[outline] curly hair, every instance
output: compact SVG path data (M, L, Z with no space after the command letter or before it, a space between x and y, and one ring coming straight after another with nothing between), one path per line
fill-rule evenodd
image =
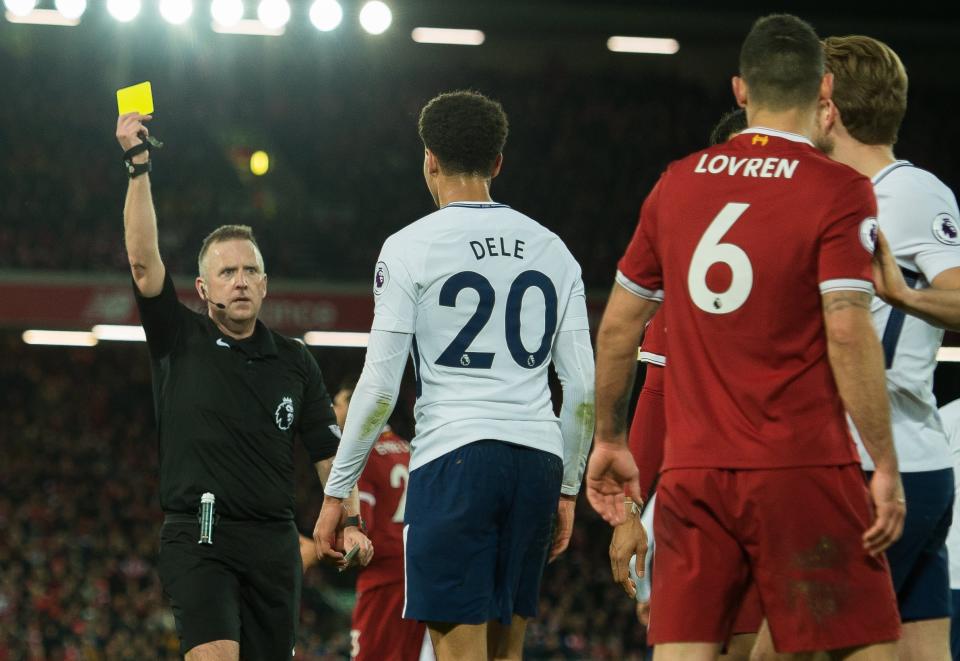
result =
M444 174L463 174L487 177L491 175L498 156L503 150L508 132L508 119L500 103L474 91L462 90L443 93L433 98L421 111L418 124L419 135L424 144L437 158Z

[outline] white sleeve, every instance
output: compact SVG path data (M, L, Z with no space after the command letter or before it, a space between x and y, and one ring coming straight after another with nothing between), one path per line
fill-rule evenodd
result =
M375 300L374 320L371 329L376 330L414 334L415 330L417 311L417 288L415 279L411 272L411 266L408 262L409 256L396 237L392 235L383 245L375 270L373 291Z
M575 496L579 491L594 431L594 356L588 329L557 332L553 352L553 359L562 388L563 398L560 414L560 426L563 439L564 470L561 494Z
M413 334L371 330L363 371L352 396L344 429L325 490L326 495L341 498L347 497L363 471L369 452L379 436L394 408L408 354L412 343Z
M928 188L924 187L910 193L883 199L880 216L881 228L887 237L894 255L902 266L921 274L929 284L942 272L952 268L960 267L960 222L956 199L949 189L941 184ZM889 218L883 215L889 211Z
M589 330L589 321L585 299L585 289L581 278L579 275L579 267L577 264L578 274L574 281L564 314L558 326L558 332L582 330Z

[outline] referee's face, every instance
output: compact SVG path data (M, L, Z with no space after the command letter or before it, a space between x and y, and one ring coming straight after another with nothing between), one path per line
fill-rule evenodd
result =
M223 315L233 322L255 321L267 291L267 277L264 271L262 259L253 244L245 239L232 239L212 244L205 257L205 273L204 282L207 300L215 305L211 308L215 315ZM217 303L224 305L223 310L216 306Z

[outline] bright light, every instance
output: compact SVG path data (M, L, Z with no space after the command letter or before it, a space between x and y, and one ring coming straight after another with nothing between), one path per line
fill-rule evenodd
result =
M121 22L128 22L133 20L139 13L141 9L141 0L107 0L107 8L109 13L117 20Z
M419 27L413 30L411 35L413 40L418 43L441 44L475 46L481 45L485 39L484 33L480 30Z
M90 332L56 331L52 330L27 330L22 334L22 338L25 343L33 345L74 346L92 347L96 345L98 341L96 337Z
M265 151L259 150L253 153L250 158L250 171L256 176L262 176L268 172L270 165L269 156Z
M303 337L305 344L312 346L321 346L355 348L363 348L367 346L369 337L369 333L361 332L341 332L319 331L312 331L306 333Z
M55 5L56 9L62 14L64 18L71 19L79 19L85 11L87 6L86 0L56 0Z
M118 341L141 342L146 341L145 334L142 326L124 325L95 325L92 329L92 334L97 340L104 341Z
M668 55L677 53L679 49L679 44L677 40L670 38L661 38L618 36L611 36L606 43L609 51L625 53L662 54Z
M30 14L34 9L36 5L36 0L4 0L5 8L13 15L19 17L24 17Z
M282 28L289 21L291 14L290 4L285 0L261 0L257 12L259 20L268 28L277 29Z
M364 5L359 14L359 20L364 30L369 33L375 35L381 34L388 29L392 21L392 13L389 7L384 3L379 0L372 0Z
M242 0L213 0L211 7L211 15L214 21L221 26L226 27L234 26L239 23L243 16L244 12L244 6Z
M343 11L339 3L335 0L316 0L312 5L309 12L309 16L311 21L316 28L321 31L330 31L338 27L342 20Z
M79 18L68 18L56 10L48 9L36 9L23 16L16 15L9 11L6 12L6 18L10 23L56 26L77 26L80 22Z
M192 0L161 0L159 7L160 13L165 20L172 24L177 25L185 23L191 16L193 12L193 4Z
M260 36L282 36L284 33L284 28L270 28L263 24L260 20L254 19L244 19L231 26L222 25L214 21L212 25L213 32L224 34L230 34Z

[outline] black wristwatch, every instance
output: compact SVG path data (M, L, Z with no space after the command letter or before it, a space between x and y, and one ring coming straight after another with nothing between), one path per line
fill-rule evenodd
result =
M343 527L355 527L360 528L361 532L366 533L367 531L366 523L359 514L357 515L349 516L344 519Z

